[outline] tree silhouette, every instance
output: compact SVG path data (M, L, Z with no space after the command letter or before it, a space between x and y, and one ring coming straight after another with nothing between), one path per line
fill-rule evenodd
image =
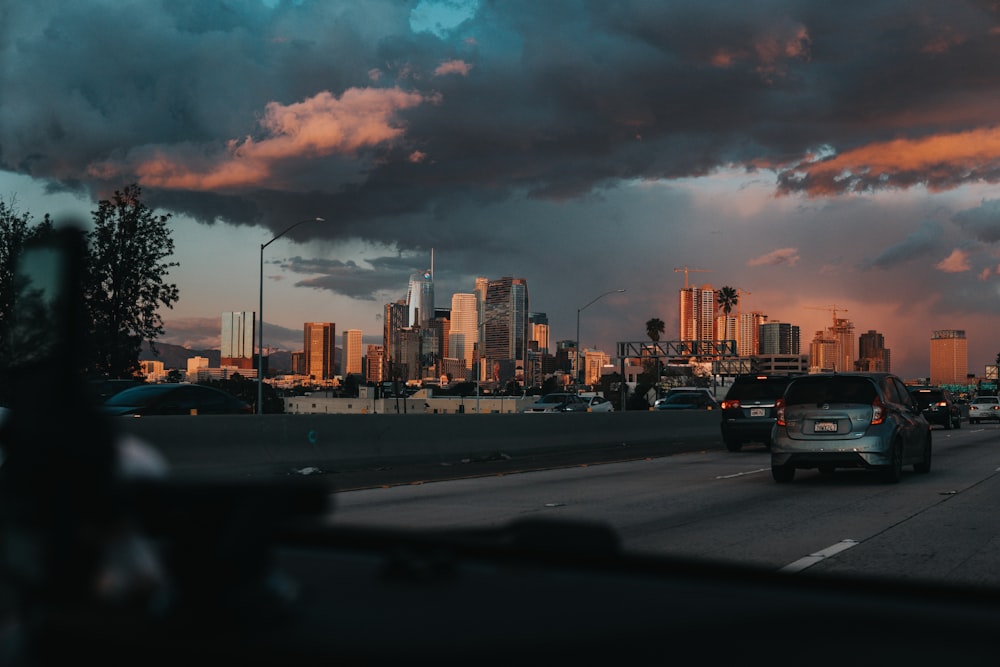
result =
M111 200L102 200L94 214L94 229L88 233L90 275L85 286L85 296L88 313L92 323L95 354L91 371L106 377L121 378L134 376L139 370L138 360L142 341L149 342L151 349L156 352L154 341L163 333L162 319L158 311L159 305L170 307L179 299L176 285L165 282L170 268L179 264L164 260L172 254L174 246L167 223L169 215L155 215L141 200L141 189L134 184L121 191L115 191Z
M730 286L724 286L717 292L717 304L724 314L728 317L738 303L739 298L738 291L734 288Z
M660 340L660 336L665 332L665 324L660 318L652 318L646 321L646 334L652 341L657 342Z

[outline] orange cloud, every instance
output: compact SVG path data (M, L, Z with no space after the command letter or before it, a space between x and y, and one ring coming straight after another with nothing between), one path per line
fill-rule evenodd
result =
M261 124L263 137L228 141L224 153L212 155L207 147L188 146L148 147L119 162L110 161L91 165L88 170L91 175L107 178L133 173L141 185L162 188L203 190L260 185L272 178L277 166L283 161L295 158L317 158L336 154L353 155L362 149L398 139L405 131L395 118L398 112L429 100L423 96L398 89L369 89L351 88L338 98L325 91L301 102L285 105L275 102L267 104Z
M933 191L954 188L960 183L981 178L995 179L995 174L1000 165L1000 128L988 128L916 139L900 139L866 145L823 160L793 165L787 173L786 189L804 189L811 195L825 195L871 187L906 186L921 183Z
M956 273L968 271L971 268L968 260L968 253L955 248L947 258L935 265L938 270L950 273Z
M472 67L470 64L460 60L452 60L443 63L436 68L434 72L435 76L440 76L450 74L459 74L465 76L471 71Z
M752 259L747 262L747 266L751 267L758 266L773 266L782 265L795 266L798 262L800 258L797 248L780 248L759 257Z

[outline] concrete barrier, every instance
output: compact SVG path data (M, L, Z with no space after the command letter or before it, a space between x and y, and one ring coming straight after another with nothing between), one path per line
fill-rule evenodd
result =
M175 472L186 474L235 475L289 474L309 468L328 470L411 463L443 463L501 455L516 455L613 446L686 443L704 448L721 446L718 411L638 412L617 413L555 414L381 414L197 416L122 418L115 425L157 447Z

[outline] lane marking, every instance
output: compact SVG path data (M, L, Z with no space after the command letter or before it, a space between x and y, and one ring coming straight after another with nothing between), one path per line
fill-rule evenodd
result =
M845 539L820 551L816 552L787 565L781 568L780 572L792 573L804 570L834 555L855 546L860 543L852 539Z
M771 469L769 467L760 469L742 472L726 475L716 476L715 479L729 479L752 474L756 474L768 471Z

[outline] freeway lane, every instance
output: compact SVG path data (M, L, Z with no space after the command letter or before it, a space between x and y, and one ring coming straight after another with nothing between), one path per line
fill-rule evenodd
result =
M775 485L771 479L767 452L752 449L736 454L714 449L596 465L574 465L544 470L336 493L333 525L439 529L496 527L517 518L534 516L597 520L614 527L626 550L637 554L673 555L758 565L771 569L808 570L1000 586L1000 534L995 517L1000 488L997 472L1000 468L999 426L967 425L959 430L934 429L935 457L929 476L908 471L899 485L885 485L876 475L860 471L838 471L833 477L802 470L791 485Z

